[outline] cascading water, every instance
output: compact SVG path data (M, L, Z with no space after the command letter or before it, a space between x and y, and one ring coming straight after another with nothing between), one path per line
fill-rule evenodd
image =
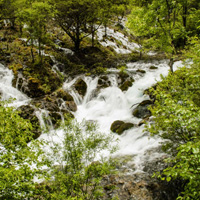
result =
M143 156L146 151L153 148L160 146L160 139L154 137L150 137L148 133L143 132L144 128L143 126L133 128L126 131L120 136L110 131L111 124L116 120L120 120L137 124L141 119L136 118L132 116L133 105L139 103L144 100L148 99L148 96L144 95L144 90L148 88L159 80L160 80L160 74L167 75L169 68L167 61L164 61L152 63L158 68L156 71L148 68L153 64L151 63L129 63L127 71L129 71L132 75L135 80L132 87L129 88L126 92L122 92L117 85L116 75L117 71L112 69L112 74L108 75L109 78L112 79L111 86L104 89L100 89L96 97L91 98L93 93L97 90L97 77L93 79L91 78L86 78L84 79L87 84L88 88L86 95L82 102L78 102L78 109L75 116L78 121L82 121L83 119L88 120L96 121L98 124L101 132L108 134L114 134L119 140L119 150L116 154L116 156L127 155L131 155L134 157L135 165L139 167L143 160ZM143 75L135 72L139 68L144 70L147 72ZM78 94L73 91L72 95L77 99L76 95ZM159 155L154 151L154 157Z
M150 63L139 62L127 64L127 70L135 80L132 86L126 92L122 92L118 87L117 74L118 70L114 69L110 69L108 76L111 86L106 88L98 89L98 81L99 77L91 78L93 77L80 76L87 84L87 91L84 97L80 96L74 89L73 85L79 77L76 78L70 81L66 81L63 86L63 89L69 91L74 98L78 108L74 115L78 121L87 120L95 121L99 126L100 131L106 134L114 134L119 141L118 143L119 149L115 156L132 155L136 169L142 169L141 165L146 158L144 153L148 150L158 147L160 144L160 139L154 137L150 137L148 133L143 132L144 128L143 126L137 126L125 131L121 136L111 132L110 129L111 124L116 120L120 120L137 124L141 120L132 116L132 111L137 104L144 100L148 99L148 96L144 95L144 90L148 88L155 83L160 80L160 74L167 75L169 68L166 60L158 62ZM13 75L12 71L6 68L0 63L0 89L2 101L11 98L17 99L11 104L16 107L28 104L31 100L25 95L23 93L12 87L12 83ZM58 143L62 140L64 134L61 129L56 131L56 134L50 135L53 133L51 121L47 121L51 127L51 133L46 133L41 136L41 138ZM35 113L40 120L41 126L45 126L44 118L48 119L48 113L42 110ZM156 156L161 155L154 151L150 158L151 160ZM146 73L144 74L137 72L138 68L146 71ZM150 67L152 64L158 68L151 71ZM174 66L174 67L182 65L178 61Z
M12 102L12 106L19 107L19 106L27 104L30 100L27 96L12 86L12 81L14 77L13 72L4 66L5 65L0 64L0 90L1 98L2 100L6 100L11 99L9 98L16 99Z

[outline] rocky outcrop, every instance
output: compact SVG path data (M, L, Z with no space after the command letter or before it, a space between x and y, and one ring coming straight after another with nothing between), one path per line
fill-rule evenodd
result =
M116 121L114 121L111 126L110 130L113 132L118 133L120 135L126 130L130 129L130 128L134 127L134 124L132 123L126 123L122 121L118 120Z
M16 86L19 90L25 93L28 97L35 98L41 97L43 96L51 93L58 89L62 84L63 80L60 74L55 73L52 69L52 66L53 62L50 57L43 57L43 62L41 63L26 63L26 65L16 64L11 65L9 69L12 69L14 73L14 78L12 82L14 87Z
M104 177L101 183L104 190L105 197L102 199L107 200L114 198L121 200L175 200L180 192L183 191L183 185L184 187L183 181L178 180L174 180L169 182L160 180L156 178L152 178L152 175L156 172L161 171L166 167L166 163L164 162L165 156L158 158L152 161L145 160L145 163L143 171L135 173L132 172L135 171L135 166L131 164L133 161L133 156L118 156L116 162L116 167L118 172L117 174L104 176ZM159 149L155 149L156 151L160 151Z
M77 110L77 106L74 101L73 97L67 92L62 89L58 89L50 95L46 95L45 97L41 98L33 99L31 102L34 106L40 109L44 109L48 111L49 112L49 116L54 127L55 128L59 127L59 126L61 122L62 116L66 119L70 117L71 118L73 118L74 117L72 113L70 112L74 112Z
M139 104L133 111L132 113L134 117L140 118L144 118L143 119L151 116L151 112L149 111L148 107L153 104L151 100L145 100Z
M32 131L34 135L33 136L34 139L38 138L41 134L41 130L39 120L35 114L36 109L33 107L29 105L22 105L24 106L20 106L18 109L20 113L19 114L22 118L27 119L29 119L32 125L33 129Z

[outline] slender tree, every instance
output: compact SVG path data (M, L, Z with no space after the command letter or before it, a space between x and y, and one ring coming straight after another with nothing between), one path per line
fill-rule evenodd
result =
M164 51L170 59L170 68L173 72L173 67L174 57L180 49L182 49L186 43L186 39L189 34L194 30L194 26L190 28L188 26L189 23L186 21L190 21L193 24L197 24L191 17L198 12L194 6L196 1L190 2L186 0L153 0L151 1L143 1L141 2L133 1L133 8L132 13L129 17L129 21L128 26L136 36L144 38L149 40L148 42L158 49L160 49ZM197 29L198 25L195 29Z
M45 1L36 0L32 1L28 1L24 0L24 7L18 15L19 19L23 22L24 26L24 28L28 36L28 40L30 41L31 47L31 52L32 62L35 62L35 60L33 52L33 46L36 45L38 46L39 56L41 62L42 60L42 56L41 52L42 48L42 42L45 40L47 31L47 23L50 17L51 6Z

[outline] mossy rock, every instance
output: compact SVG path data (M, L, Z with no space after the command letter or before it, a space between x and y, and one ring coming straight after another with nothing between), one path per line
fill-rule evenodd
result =
M98 86L96 86L100 89L102 88L106 88L112 85L111 84L111 83L108 77L109 76L100 76L98 80Z
M53 112L49 113L50 118L52 123L54 127L54 128L58 128L60 126L62 118L60 114L61 113L56 112Z
M113 122L110 128L110 129L112 132L116 132L120 127L120 126L124 124L124 122L120 120L117 120Z
M127 91L129 87L131 87L133 85L134 79L132 79L125 81L120 87L121 90L123 91Z
M126 130L130 129L130 128L134 127L134 124L130 123L126 123L120 120L117 120L113 122L110 129L111 131L119 134L120 135Z
M67 92L62 89L59 89L55 91L52 95L56 96L57 98L61 98L65 101L74 101L73 97Z
M147 73L146 72L146 71L141 69L139 69L135 71L143 74Z
M84 80L82 80L81 78L77 80L74 84L74 86L77 91L81 96L85 96L87 89L87 85Z
M33 131L33 139L37 139L41 134L42 133L41 130L40 124L39 120L35 114L35 112L36 110L32 107L28 105L23 105L18 108L19 114L22 118L30 120L31 123L33 128L32 133Z
M159 68L157 67L153 65L149 67L149 69L154 70L155 70Z
M139 104L133 111L132 113L134 117L140 118L144 118L143 119L151 116L151 113L149 109L148 110L149 105L151 105L154 103L150 100L145 100Z
M118 74L118 78L120 83L122 83L126 81L130 76L129 75L126 71L120 71Z
M120 135L125 131L134 127L134 124L132 123L125 123L123 124L122 124L116 132L117 133Z
M15 77L13 82L13 86L15 87L17 78L18 78L18 72L20 69L21 77L23 77L23 85L20 81L21 92L22 91L28 96L32 98L36 98L41 97L47 94L49 94L58 89L62 85L63 81L63 77L59 74L55 73L52 69L51 63L47 63L50 62L49 58L44 57L43 63L39 62L33 63L26 63L26 66L22 68L23 67L17 66L13 66L12 70L14 71L14 75Z

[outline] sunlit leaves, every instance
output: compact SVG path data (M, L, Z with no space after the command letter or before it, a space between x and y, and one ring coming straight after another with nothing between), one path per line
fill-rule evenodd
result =
M33 180L36 175L39 179L39 176L43 174L39 168L45 164L45 160L43 160L42 156L42 152L40 148L40 143L37 141L32 141L30 145L28 142L32 140L33 136L32 130L32 126L30 122L23 119L19 116L17 111L10 107L6 106L4 102L0 102L0 178L0 199L21 199L24 197L29 197L33 196L36 190ZM37 166L38 168L34 167Z

